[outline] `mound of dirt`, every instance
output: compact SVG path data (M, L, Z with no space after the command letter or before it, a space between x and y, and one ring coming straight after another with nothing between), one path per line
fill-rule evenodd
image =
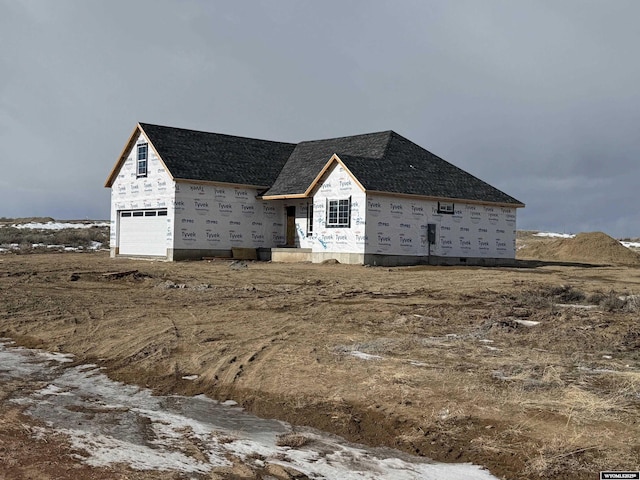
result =
M577 262L599 264L634 265L640 265L640 255L623 246L619 241L601 232L591 232L589 233L580 233L573 238L561 239L552 239L544 241L539 241L534 244L527 245L518 250L517 258L556 261Z

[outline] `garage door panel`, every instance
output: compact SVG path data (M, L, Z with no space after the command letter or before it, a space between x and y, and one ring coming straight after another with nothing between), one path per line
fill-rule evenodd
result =
M166 234L168 226L168 218L166 209L164 210L146 210L124 211L120 212L119 241L119 253L123 255L139 255L166 256Z

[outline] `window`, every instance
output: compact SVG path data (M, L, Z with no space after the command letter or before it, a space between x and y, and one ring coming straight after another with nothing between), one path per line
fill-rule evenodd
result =
M453 215L454 213L454 204L450 202L438 202L438 213L443 214L449 214Z
M137 177L147 177L147 164L148 144L144 143L145 144L137 144Z
M156 210L133 210L121 211L120 214L121 217L147 217L164 216L168 215L167 209L160 209Z
M334 200L328 200L326 224L327 227L350 227L351 207L351 198L346 199Z
M308 238L309 237L313 235L313 203L307 203L307 230L306 234Z

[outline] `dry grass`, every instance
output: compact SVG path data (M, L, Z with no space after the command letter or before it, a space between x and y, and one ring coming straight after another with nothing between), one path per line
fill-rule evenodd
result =
M557 475L566 475L569 471L577 478L591 478L594 472L602 470L627 470L636 471L640 469L640 463L637 448L629 438L621 438L614 432L605 428L598 431L583 431L567 430L560 434L553 436L535 448L529 456L524 473L533 478L552 478Z
M632 399L640 403L640 372L623 372L614 377L615 383L614 388L617 390L618 394L628 399Z
M46 248L33 248L32 245L60 245L74 247L89 247L93 241L100 242L105 246L109 246L109 227L95 226L84 229L79 229L69 228L57 230L37 229L21 229L10 226L0 227L0 244L20 244L22 253L41 250L47 252Z
M181 371L199 374L202 382L186 393L220 394L245 402L259 414L328 430L353 440L401 447L442 461L467 461L487 466L496 476L519 480L551 477L556 471L563 480L589 478L599 467L629 466L640 432L637 421L640 410L640 372L636 371L640 355L640 332L637 315L625 307L608 310L599 305L612 291L632 302L630 292L637 287L637 270L622 268L589 269L550 266L537 269L383 269L336 265L287 265L252 263L244 270L230 270L227 263L192 262L180 264L101 259L100 254L88 256L41 256L4 258L0 283L4 297L0 312L0 331L9 336L37 338L42 348L59 348L82 357L87 352L104 359L120 380L154 383L164 375L171 389L177 364ZM129 270L134 268L147 275L136 283L126 278L106 281L84 273L77 282L68 282L70 272ZM309 440L295 431L277 441L294 449ZM154 288L170 280L175 284L213 286L207 290ZM383 357L374 361L351 356L353 350Z
M563 472L587 472L592 468L591 464L584 461L585 454L598 449L598 447L593 445L584 447L582 446L577 447L574 441L556 437L539 447L537 452L528 461L526 467L526 473L542 478L550 478Z
M557 402L558 410L564 413L567 417L567 423L571 422L577 424L589 424L599 421L620 421L625 414L633 414L633 410L626 398L618 392L614 392L604 395L600 392L596 393L588 391L575 385L572 385L564 389L562 398Z

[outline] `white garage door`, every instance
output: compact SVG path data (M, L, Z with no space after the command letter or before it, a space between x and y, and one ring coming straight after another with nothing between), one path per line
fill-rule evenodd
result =
M120 212L119 239L119 253L123 255L139 255L166 256L167 214L167 209L160 209L158 210L132 210Z

